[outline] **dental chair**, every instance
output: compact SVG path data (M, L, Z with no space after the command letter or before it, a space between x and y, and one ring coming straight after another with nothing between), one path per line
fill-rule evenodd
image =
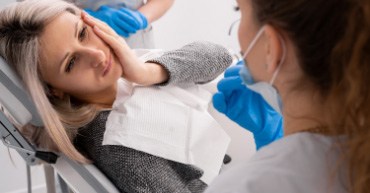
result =
M93 164L80 164L68 158L61 153L49 152L39 149L24 137L13 124L15 122L22 126L30 123L35 126L43 126L42 122L33 103L18 78L6 62L0 56L0 104L1 108L0 113L0 133L1 139L4 145L17 151L27 164L28 192L31 192L30 167L41 162L44 164L46 184L48 193L52 193L56 191L54 180L54 173L61 179L60 183L62 193L72 191L75 193L119 193L117 189L102 172L100 172Z

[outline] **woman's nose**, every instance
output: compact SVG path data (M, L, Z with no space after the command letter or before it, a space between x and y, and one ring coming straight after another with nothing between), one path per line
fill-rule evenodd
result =
M85 51L86 57L88 61L89 65L91 65L93 67L97 67L106 61L105 60L106 57L103 51L99 49L93 48L87 48Z

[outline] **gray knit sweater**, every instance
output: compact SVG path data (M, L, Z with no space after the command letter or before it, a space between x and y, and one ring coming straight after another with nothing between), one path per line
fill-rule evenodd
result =
M203 171L193 165L187 165L171 161L123 146L107 145L102 145L103 136L105 129L105 124L110 111L104 111L99 113L93 121L84 127L80 129L78 134L74 142L76 147L94 162L94 163L116 186L121 192L132 193L196 193L203 192L207 185L199 179L202 175ZM161 65L169 72L169 80L160 85L177 84L205 83L214 79L226 69L232 62L232 58L226 49L218 45L207 42L196 42L185 46L177 50L167 52L162 56L150 61Z

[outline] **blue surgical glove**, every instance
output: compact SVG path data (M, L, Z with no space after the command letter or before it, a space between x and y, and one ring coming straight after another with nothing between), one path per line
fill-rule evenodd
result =
M147 27L148 23L146 17L138 11L133 11L126 8L122 8L118 9L113 8L103 5L98 10L94 11L90 9L86 9L84 10L92 16L103 21L109 25L112 28L120 35L124 37L128 37L132 34L141 29L145 29Z
M283 117L277 112L265 101L261 95L251 90L243 84L239 72L242 65L235 65L225 71L225 77L217 84L218 92L213 97L213 104L216 109L241 126L253 133L257 150L262 147L282 137L283 135Z
M135 20L138 26L137 30L139 30L147 28L148 24L148 20L147 19L140 11L128 9L128 8L123 7L119 9L122 12L120 13L125 13L127 15L131 18Z

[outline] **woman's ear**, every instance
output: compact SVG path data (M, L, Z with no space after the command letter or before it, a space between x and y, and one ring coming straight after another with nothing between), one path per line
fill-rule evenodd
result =
M63 99L64 97L64 92L61 91L61 90L53 88L50 88L50 91L51 95L60 99Z
M275 71L283 57L283 52L284 46L282 41L281 43L281 38L282 38L279 32L274 27L270 25L266 25L264 31L265 29L265 34L267 42L266 47L266 51L267 55L266 56L267 68L267 72L270 73L276 72Z

